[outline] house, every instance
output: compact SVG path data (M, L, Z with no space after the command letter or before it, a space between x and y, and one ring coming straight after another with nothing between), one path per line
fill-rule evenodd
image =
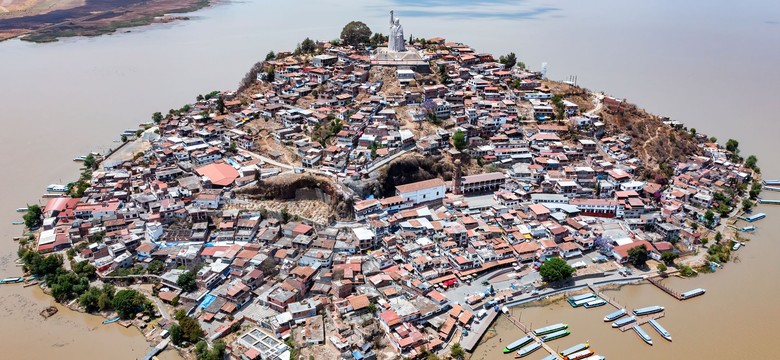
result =
M446 190L446 185L443 179L435 178L434 179L426 180L413 183L396 186L396 195L402 197L404 201L410 201L414 204L416 204L439 201L444 198Z

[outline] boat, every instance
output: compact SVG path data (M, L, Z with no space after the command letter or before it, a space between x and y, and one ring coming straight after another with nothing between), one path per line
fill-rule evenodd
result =
M73 160L73 161L82 162L86 161L87 157L88 156L82 155L81 156L75 157Z
M662 327L655 319L652 319L648 321L654 329L664 338L669 341L672 341L672 338L669 332Z
M732 251L735 251L739 249L742 245L743 244L739 242L735 242L733 246L732 247Z
M551 354L541 359L544 360L558 360L558 355L556 354Z
M113 318L102 321L104 322L101 323L106 324L110 324L119 320L121 318L119 317L115 317Z
M633 327L633 329L640 337L644 341L649 345L653 345L652 339L644 330L643 331L639 325L637 325Z
M21 225L25 223L22 221L14 221L10 224L15 225Z
M21 208L17 208L16 211L17 212L23 213L28 211L28 208L26 207L19 207Z
M617 320L612 325L613 328L618 328L634 322L636 321L636 317L630 316L629 317Z
M639 308L633 310L633 314L637 316L640 316L652 314L664 311L665 309L664 307L660 306L651 306L649 307Z
M583 299L575 301L569 301L570 305L574 307L577 307L582 306L592 301L597 299L598 298L594 296L592 297Z
M600 355L593 355L584 359L582 360L605 360L605 357Z
M46 319L47 319L52 316L58 312L58 308L54 306L49 306L51 307L46 308L39 313L40 315Z
M763 180L764 185L780 185L780 180Z
M56 184L52 184L48 186L47 186L46 190L52 192L66 192L67 190L67 186L65 185Z
M531 344L524 347L517 352L517 354L516 358L524 357L534 352L540 348L543 344L539 342L535 342Z
M682 293L681 296L682 299L687 299L698 296L703 295L706 291L705 289L701 288L698 288Z
M606 304L607 303L604 299L598 298L594 300L585 304L584 307L587 308L592 308L602 306Z
M571 333L568 329L564 329L558 331L541 336L540 339L541 341L546 342L550 341L567 336Z
M740 217L741 219L746 221L749 222L754 222L762 219L766 217L766 214L764 213L758 213L753 215L745 217L745 216Z
M564 356L564 360L578 360L587 358L594 354L593 350L588 349L584 349L566 356Z
M517 349L526 345L534 340L533 337L529 336L525 336L511 343L504 348L503 352L505 353L509 353Z
M577 301L589 298L595 297L597 296L593 293L587 293L585 294L584 294L573 296L568 297L568 300L571 301Z
M47 193L42 195L42 198L54 198L63 197L63 194L55 193Z
M607 322L616 320L626 315L627 313L625 309L621 309L614 312L608 314L604 317L604 321Z
M533 331L533 335L539 336L559 331L568 328L568 325L563 323L557 323L559 324L555 324L540 328Z
M7 277L9 278L0 279L0 284L10 284L22 282L24 279L20 277Z
M589 343L585 342L587 343L582 343L575 345L560 352L560 354L564 357L572 354L589 348Z
M748 232L756 230L756 227L751 225L752 226L747 226L740 228L740 231L743 232Z

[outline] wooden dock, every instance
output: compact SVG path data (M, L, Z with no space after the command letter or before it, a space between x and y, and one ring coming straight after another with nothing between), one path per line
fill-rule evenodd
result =
M617 309L619 310L622 309L626 309L626 307L620 304L614 299L606 296L595 287L591 284L587 284L588 288L593 292L600 298L606 301L611 305Z
M635 326L643 325L653 319L661 318L665 316L665 312L661 312L659 313L651 314L639 317L636 317L636 322L631 323L617 329L623 332L633 328Z
M681 294L675 291L661 283L660 281L655 278L650 277L646 279L649 281L649 282L662 290L666 293L672 296L678 300L683 300L683 298Z
M544 342L538 337L534 335L533 331L524 324L517 319L514 318L508 314L506 314L507 318L516 326L527 335L533 338L537 342L541 343L543 348L551 354L555 355L557 359L563 359L558 352L551 348L548 344Z

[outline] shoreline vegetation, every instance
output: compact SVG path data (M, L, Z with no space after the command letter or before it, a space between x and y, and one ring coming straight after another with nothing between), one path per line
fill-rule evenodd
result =
M165 23L191 19L187 16L175 15L193 12L216 3L216 0L154 0L106 1L95 3L87 0L85 4L67 9L56 10L46 13L31 14L15 17L0 17L0 41L18 38L24 41L39 43L54 42L61 38L80 36L92 37L113 33L119 30L159 23Z
M743 211L749 211L760 191L760 173L755 156L744 159L739 155L739 142L730 138L723 148L714 139L645 111L635 105L574 85L548 80L526 70L523 65L521 71L540 78L540 88L549 91L552 106L548 107L555 118L538 122L567 128L559 140L575 142L587 132L572 126L565 127L568 116L563 108L574 105L595 112L603 107L601 102L595 108L592 103L608 98L617 110L600 112L611 135L629 138L615 143L624 148L633 140L640 144L634 152L641 163L636 169L636 176L659 186L653 195L656 204L660 203L661 189L669 184L675 176L675 169L670 165L693 156L703 157L705 151L721 152L726 156L729 170L751 169L754 173L751 180L723 184L713 195L714 203L696 220L683 220L685 224L701 235L701 246L693 241L694 250L680 258L670 251L661 254L657 273L645 264L651 260L645 245L636 245L628 251L627 263L633 265L645 276L665 275L667 266L690 276L696 274L689 267L713 262L724 263L730 259L730 241L740 237L725 233ZM70 305L89 313L115 312L124 320L132 321L141 330L145 324L154 324L164 310L148 298L158 295L153 288L150 296L130 286L95 285L107 281L117 281L108 275L118 275L130 284L136 281L127 275L161 275L167 265L132 263L101 275L88 260L77 261L90 244L104 244L105 232L89 232L73 247L46 249L54 253L44 255L34 249L43 223L43 210L34 204L27 209L25 224L31 233L19 242L19 254L25 273L43 280L39 283L58 303ZM199 94L196 103L186 105L179 110L171 109L168 114L155 113L151 118L159 127L149 123L147 130L159 135L164 122L186 116L197 117L205 122L217 118L224 119L228 108L238 109L249 104L252 94L271 89L268 84L276 77L273 62L310 63L315 54L324 52L325 46L341 46L337 40L332 43L316 43L307 37L292 54L269 54L265 61L258 62L241 82L235 98L223 99L224 94L216 91L205 96ZM221 339L212 343L209 351L198 321L183 311L178 295L170 300L176 321L169 330L174 344L195 344L195 352L201 354L224 354L225 348ZM100 163L88 157L80 180L68 185L67 195L75 199L88 198L90 188L99 183L97 176ZM553 265L556 261L548 260L539 270L546 286L566 283L576 271L564 262L548 276L545 267ZM168 270L182 271L176 282L182 295L190 294L199 288L194 275L201 268L187 269L182 265ZM434 75L427 79L431 84L442 85L451 81L444 67L435 68L433 61L430 69ZM130 166L150 167L152 155L140 152L126 160ZM564 293L542 298L523 306L547 306L564 298ZM31 37L32 41L49 41L72 33L54 31ZM261 263L263 275L277 272L278 264L273 259ZM153 19L153 15L148 14L127 22L117 22L107 25L115 31L118 26ZM446 125L431 111L431 118L420 122L444 130ZM341 131L341 123L325 117L335 125L327 129L323 142ZM223 150L214 150L226 154L238 154L237 144L232 143ZM185 10L191 11L209 4L209 0L198 0ZM481 167L475 167L474 173L485 172L493 164L482 166L483 158L478 158ZM231 324L227 334L242 327L228 314ZM501 59L512 69L520 66L512 54L512 60ZM531 120L517 116L515 124L527 125ZM521 84L506 84L508 91L519 91ZM291 216L284 207L281 221L286 224ZM628 284L611 284L604 288L617 289ZM348 215L333 217L331 223L345 219ZM644 231L654 231L652 224L646 224ZM672 238L669 243L677 245L681 238ZM469 145L464 142L460 148L466 152ZM361 49L362 43L346 49ZM601 193L601 186L597 185L596 193ZM274 277L268 281L285 281ZM177 346L180 352L189 351Z

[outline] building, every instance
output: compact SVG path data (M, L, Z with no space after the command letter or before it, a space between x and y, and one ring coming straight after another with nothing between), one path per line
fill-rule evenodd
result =
M444 198L446 190L446 183L441 178L436 178L434 179L426 180L413 183L396 186L396 195L402 197L405 202L410 201L414 204L426 203L430 202L439 201Z
M460 192L463 194L473 192L482 192L495 191L506 182L506 176L500 172L493 172L491 173L486 173L461 177L463 178L460 183Z

